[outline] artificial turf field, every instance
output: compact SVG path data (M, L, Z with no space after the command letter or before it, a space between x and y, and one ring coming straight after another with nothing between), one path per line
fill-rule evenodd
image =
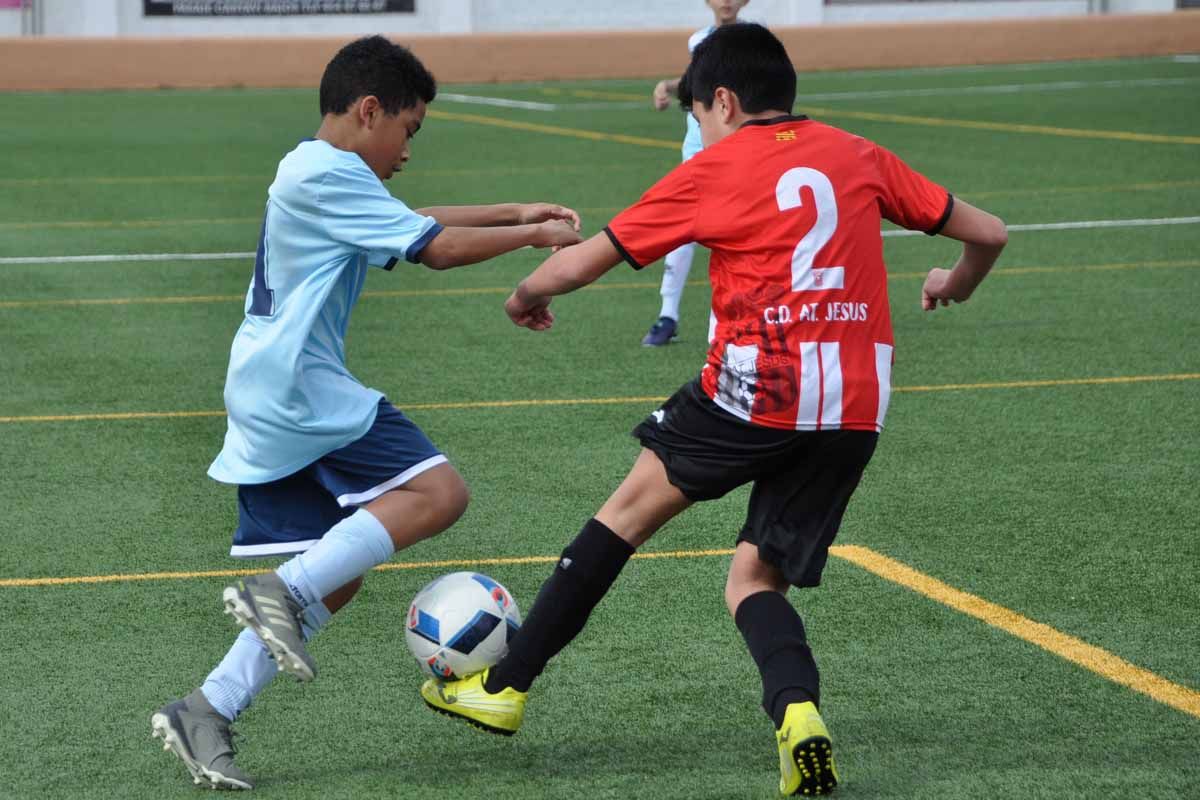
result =
M886 239L897 353L889 425L846 518L821 588L794 594L823 672L823 712L834 736L844 798L1193 797L1200 795L1200 310L1200 64L1192 58L800 75L798 110L879 141L942 184L1014 225L1002 262L969 304L922 314L918 294L924 270L954 258L956 243L917 236ZM220 610L221 571L256 566L227 558L235 492L204 477L223 435L222 386L230 340L239 322L266 191L278 159L317 127L315 90L7 94L0 105L0 525L5 545L0 561L0 797L195 797L184 768L149 739L149 713L200 682L236 634ZM517 738L490 737L427 712L416 693L420 677L403 644L403 614L413 593L455 561L489 572L528 606L557 553L621 479L638 451L627 431L702 365L708 304L703 255L696 258L677 344L646 350L637 343L657 313L659 269L616 269L597 287L556 301L557 327L541 335L511 327L500 306L509 288L544 255L530 250L443 274L410 265L371 276L347 338L350 369L407 411L449 455L473 489L472 507L452 530L395 557L311 647L322 673L310 686L279 678L240 720L240 761L266 798L773 798L778 775L770 724L759 708L758 676L723 605L721 587L747 492L697 507L665 528L628 567L583 634L545 673ZM590 235L677 162L681 115L648 110L649 82L443 87L443 92L551 105L524 109L438 99L392 192L413 206L545 199L578 207ZM74 262L57 256L166 253L233 256ZM1175 222L1023 230L1018 225L1167 219Z

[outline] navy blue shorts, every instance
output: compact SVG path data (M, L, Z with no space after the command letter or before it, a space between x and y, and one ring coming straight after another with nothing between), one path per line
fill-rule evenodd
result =
M448 460L410 419L384 399L380 401L374 423L363 437L342 448L331 452L292 475L265 484L245 484L238 487L239 522L230 552L233 557L278 556L302 552L312 546L333 526L382 494L406 483L422 473Z

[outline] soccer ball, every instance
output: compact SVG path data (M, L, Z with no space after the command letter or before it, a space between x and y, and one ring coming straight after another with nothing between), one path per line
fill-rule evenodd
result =
M406 629L406 643L424 673L443 680L453 680L477 673L495 664L506 654L509 641L520 626L519 610L511 595L500 583L485 575L473 572L456 572L438 578L420 590L409 606Z

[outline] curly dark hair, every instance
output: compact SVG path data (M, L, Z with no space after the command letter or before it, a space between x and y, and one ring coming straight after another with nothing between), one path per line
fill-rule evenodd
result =
M379 35L358 39L344 46L327 65L320 84L319 95L321 115L345 113L357 99L369 95L377 97L385 113L394 115L405 109L415 107L419 101L430 102L436 97L437 86L433 76L410 50Z

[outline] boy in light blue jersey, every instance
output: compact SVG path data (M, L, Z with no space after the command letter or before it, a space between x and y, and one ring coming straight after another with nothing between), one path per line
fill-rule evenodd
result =
M410 209L382 186L409 159L409 147L437 90L433 77L410 51L377 35L347 44L327 66L320 85L321 127L282 160L270 189L243 321L233 341L225 390L228 424L224 446L208 471L213 479L238 486L239 521L230 554L242 557L297 554L274 572L250 577L224 589L224 608L245 628L202 686L152 715L152 733L184 761L195 783L213 788L250 789L252 780L233 763L230 724L281 669L307 681L315 677L316 667L304 644L360 589L363 574L401 549L445 530L461 516L468 501L467 485L423 432L376 390L361 385L346 369L344 343L349 317L371 265L390 270L402 260L440 270L478 262L524 246L559 247L578 243L579 215L561 206L540 203Z
M682 294L689 274L694 254L695 243L686 243L664 256L664 270L660 291L662 302L659 317L642 340L643 346L657 347L666 345L676 338ZM688 40L689 54L718 27L738 22L740 10L747 5L750 0L705 0L714 16L714 24L696 31ZM703 149L699 124L694 115L686 113L686 132L682 147L682 161L687 161ZM660 111L667 109L678 92L679 79L663 79L656 84L652 96L654 108Z

